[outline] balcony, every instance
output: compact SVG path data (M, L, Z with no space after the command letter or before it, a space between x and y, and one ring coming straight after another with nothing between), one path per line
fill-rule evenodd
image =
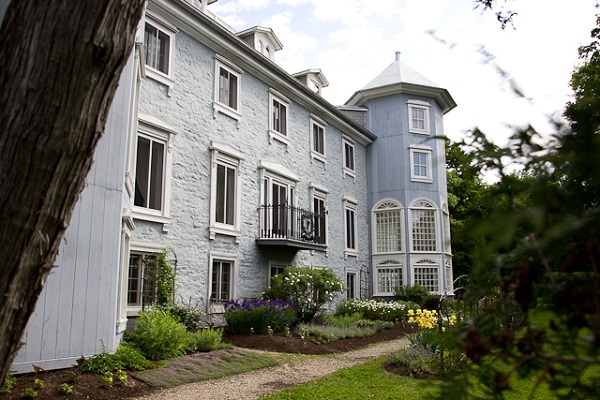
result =
M259 236L256 240L257 244L263 246L274 246L287 247L306 250L326 250L326 245L325 214L316 214L306 210L287 205L267 205L259 207L259 217L260 223Z

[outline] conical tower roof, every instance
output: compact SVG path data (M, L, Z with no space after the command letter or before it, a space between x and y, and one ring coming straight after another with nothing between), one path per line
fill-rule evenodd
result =
M395 61L391 64L375 78L352 96L345 104L349 106L361 106L370 99L402 93L434 98L445 113L456 107L456 104L446 89L441 88L420 73L400 61L400 52L396 52Z

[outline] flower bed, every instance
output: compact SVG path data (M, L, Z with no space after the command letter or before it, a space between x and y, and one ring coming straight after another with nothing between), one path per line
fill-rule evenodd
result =
M414 308L419 308L415 303L398 301L392 302L379 301L375 300L353 299L348 299L348 300L341 302L338 308L338 314L343 314L348 315L358 312L362 314L365 319L388 321L401 323L407 320L408 316L408 310Z
M233 333L255 333L259 334L266 333L268 328L276 332L284 331L286 327L288 327L295 322L296 306L292 301L278 300L246 300L240 301L232 300L225 303L225 319L228 325L228 330Z

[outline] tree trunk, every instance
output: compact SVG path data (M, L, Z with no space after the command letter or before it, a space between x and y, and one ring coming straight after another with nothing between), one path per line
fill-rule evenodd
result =
M91 165L95 147L103 131L109 109L122 71L132 50L136 31L145 0L43 0L15 0L9 5L0 30L0 164L0 301L0 382L4 379L18 350L21 337L51 268L61 241Z

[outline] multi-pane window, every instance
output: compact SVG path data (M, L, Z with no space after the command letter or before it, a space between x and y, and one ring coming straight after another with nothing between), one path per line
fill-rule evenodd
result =
M166 75L170 75L170 62L171 40L171 36L167 33L152 24L147 22L145 25L144 44L144 51L145 61L147 66Z
M353 143L347 140L343 140L343 161L344 171L354 175L355 169L355 147Z
M414 282L426 288L431 292L439 292L439 276L438 272L439 268L435 262L431 260L422 260L417 263L414 268Z
M215 55L215 69L214 100L213 106L216 118L217 112L225 114L237 120L240 120L240 96L241 78L242 70L236 67L221 56Z
M260 236L266 238L292 238L299 228L298 213L296 206L296 197L295 182L282 176L269 173L264 173L262 185L262 203L260 211L261 228Z
M432 176L432 149L429 147L417 145L411 145L410 147L411 181L426 182L430 183L433 181Z
M375 212L375 230L376 252L381 253L402 252L402 210L399 205L391 201L382 203L378 206Z
M237 171L236 167L229 164L218 161L216 167L216 192L215 221L218 223L234 226L236 212L235 208L236 204L236 187Z
M164 180L165 170L166 144L164 141L154 137L138 133L137 141L136 166L134 205L140 207L153 210L162 211L163 207Z
M313 195L313 202L312 209L314 217L315 243L320 244L326 244L326 219L325 198L325 194L315 192Z
M413 133L424 134L430 134L429 111L430 107L429 103L423 101L415 100L409 100L408 104L409 124L409 132Z
M127 305L131 307L143 307L154 303L156 296L156 264L157 258L156 254L140 253L131 252L129 259L128 286L127 295Z
M344 209L345 215L344 219L345 223L345 247L346 251L354 252L355 253L357 249L356 214L356 204L349 202L345 202L345 206Z
M273 263L270 267L270 278L271 278L277 275L284 273L286 267L282 265L273 265Z
M211 300L226 301L231 299L232 282L233 262L229 261L215 259L212 263L211 291L210 298Z
M451 251L451 240L450 219L449 214L447 210L445 204L443 207L443 218L442 220L443 228L444 252L450 255Z
M437 251L436 228L436 211L431 203L426 201L419 201L412 207L410 212L411 216L412 242L412 250L419 252L433 252Z
M356 273L347 273L346 280L346 295L347 299L356 298Z
M395 289L403 286L402 265L399 261L390 260L389 261L385 261L377 265L377 292L380 294L392 294Z
M312 125L312 148L313 152L321 156L325 156L325 130L324 126L313 121L311 125Z
M282 135L287 136L287 104L277 98L273 97L271 107L271 129Z
M450 294L454 293L453 282L454 284L453 279L452 264L450 260L446 260L445 265L446 286L446 292Z

